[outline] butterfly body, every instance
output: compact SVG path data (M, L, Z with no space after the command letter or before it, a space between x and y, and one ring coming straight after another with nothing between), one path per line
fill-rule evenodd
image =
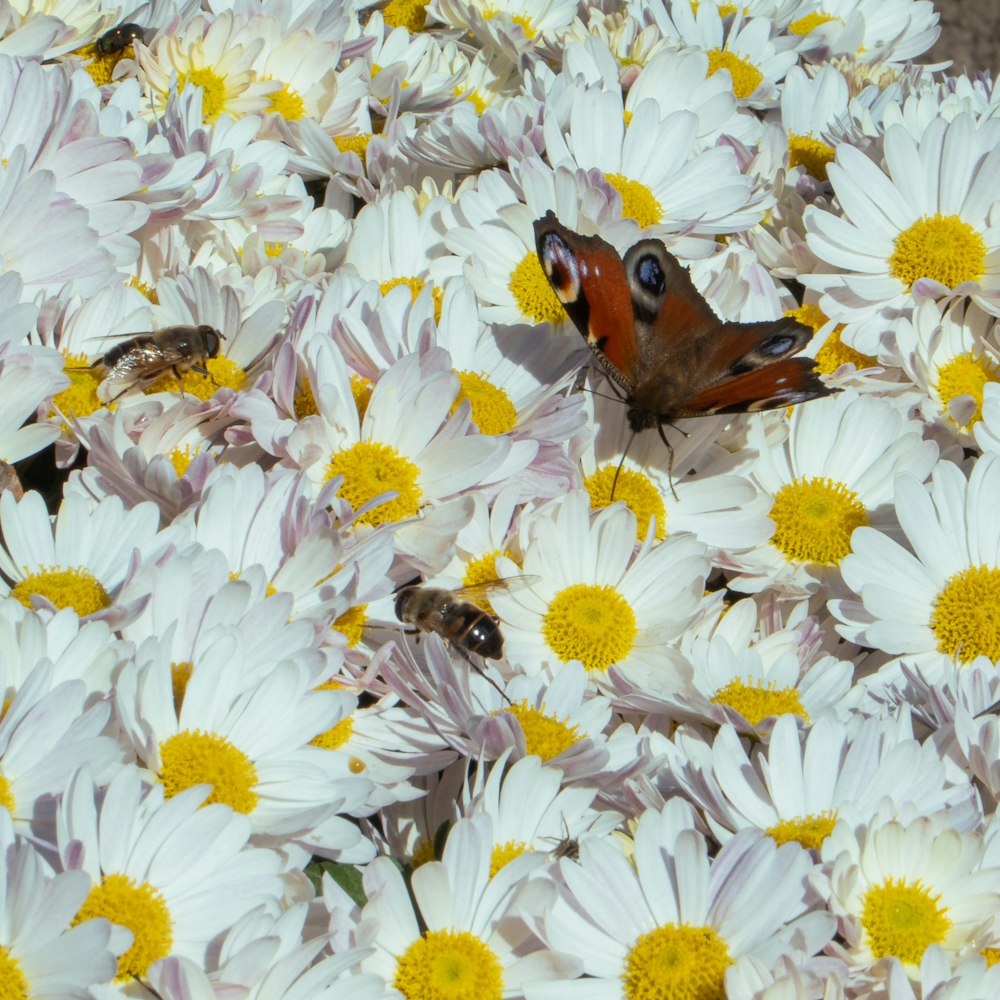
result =
M813 331L789 317L762 323L726 323L719 319L695 287L686 269L656 239L641 240L620 257L615 248L598 236L584 236L565 228L551 212L535 223L537 252L549 282L608 377L617 385L628 406L628 422L635 432L688 417L756 411L787 406L829 394L809 359L792 357L808 343Z

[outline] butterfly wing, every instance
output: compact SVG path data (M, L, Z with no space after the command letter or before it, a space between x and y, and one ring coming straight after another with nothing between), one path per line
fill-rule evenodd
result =
M559 300L610 378L629 395L634 387L639 360L639 345L633 311L632 294L622 259L611 244L597 236L582 236L559 224L553 212L549 212L534 223L537 252L544 271Z

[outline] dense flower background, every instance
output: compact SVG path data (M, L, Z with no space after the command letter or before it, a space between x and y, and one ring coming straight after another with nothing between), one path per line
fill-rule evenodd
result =
M1000 160L1000 95L989 80L913 64L937 39L937 15L928 0L752 0L741 8L705 0L404 0L356 5L350 0L153 0L135 8L100 1L3 2L0 6L0 650L4 692L0 731L0 996L25 997L631 1000L986 1000L1000 995ZM532 223L552 209L565 227L627 248L643 237L661 238L720 316L748 323L792 315L817 331L806 351L834 393L784 411L686 420L666 429L674 458L653 429L629 443L627 417L550 288L536 255ZM500 621L506 656L486 662L396 619L397 590L416 581L450 589L506 581L470 594ZM219 332L218 355L203 338L198 367L129 381L101 360L135 335L202 325Z

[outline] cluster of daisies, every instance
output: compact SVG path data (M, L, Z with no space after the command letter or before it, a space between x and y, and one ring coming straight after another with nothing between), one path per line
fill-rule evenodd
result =
M593 0L201 0L11 3L0 7L0 670L0 994L5 998L540 1000L983 1000L1000 996L1000 294L1000 93L990 81L914 64L939 34L929 0ZM637 434L550 287L536 254L533 223L551 210L565 228L627 248L642 238L662 239L721 318L752 323L791 315L815 331L807 349L831 394L788 409L686 420ZM409 593L409 625L397 619L398 590L414 583L462 593L452 622L433 593ZM490 629L494 616L505 645L501 660L469 653L471 628ZM139 368L124 378L114 359L143 344Z

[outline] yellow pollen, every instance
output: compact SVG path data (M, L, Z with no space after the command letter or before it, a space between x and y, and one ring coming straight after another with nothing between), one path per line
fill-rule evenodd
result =
M524 733L528 755L538 755L543 761L549 761L568 750L579 742L581 737L577 728L558 718L533 707L526 701L520 701L511 705L504 710L518 720Z
M819 11L815 11L791 23L788 28L788 31L799 36L805 36L823 24L835 21L844 24L843 19L835 16L823 13Z
M177 733L160 744L161 769L158 776L164 787L166 797L170 798L193 785L210 784L214 789L205 804L220 802L229 805L234 811L247 814L256 808L258 797L255 789L258 779L256 768L248 756L222 736L198 730L186 730Z
M84 68L86 72L90 75L96 86L106 86L113 83L113 72L119 61L124 58L131 58L135 55L131 45L121 51L104 54L100 53L94 44L88 44L74 51L74 55L83 60L90 60Z
M789 169L802 165L810 175L818 180L827 181L827 165L835 159L835 152L832 147L810 135L799 135L792 133L789 137Z
M105 876L101 883L93 886L74 920L74 926L95 918L105 918L132 931L134 938L133 944L118 960L117 982L145 978L152 964L170 954L173 948L173 921L168 907L161 893L149 883L137 883L122 873L112 873Z
M760 85L763 80L763 75L759 69L751 63L730 52L717 49L707 51L709 62L707 76L711 76L718 71L724 69L729 71L732 78L735 96L739 99L745 99L751 96Z
M771 542L788 560L836 566L851 551L850 538L855 528L869 524L867 511L854 492L841 483L827 478L813 477L807 480L800 478L780 488L775 495L770 516L777 526Z
M471 102L477 114L481 116L488 106L486 100L478 90L471 90L467 91L460 86L456 86L453 92L456 97Z
M155 288L142 281L136 276L132 275L128 280L127 285L137 290L149 301L154 305L159 304L158 295Z
M994 359L986 355L958 354L939 368L936 388L945 407L955 398L965 395L971 396L976 404L975 411L965 427L970 427L982 419L982 407L985 384L1000 381L1000 368Z
M199 454L199 450L196 445L193 449L190 445L186 445L182 448L175 448L166 453L166 457L171 463L179 480L185 474L194 458Z
M100 378L95 370L91 369L86 356L77 354L67 354L65 358L65 371L70 380L70 385L53 397L53 415L58 410L67 415L88 416L104 406L97 396L97 388L100 382Z
M530 18L527 15L511 14L511 20L522 28L524 32L526 40L530 41L535 38L537 32Z
M817 303L806 303L796 308L786 311L784 315L792 318L806 326L811 327L815 334L829 320Z
M472 420L480 433L490 435L500 435L509 432L515 427L517 420L516 409L505 391L493 385L488 376L482 373L459 371L460 390L451 411L453 414L462 400L469 400L472 410Z
M825 840L833 830L837 819L836 811L827 811L802 817L782 820L764 831L769 836L780 846L789 842L796 842L808 849L819 850Z
M414 302L420 293L428 283L419 277L397 277L380 283L380 292L384 296L392 289L399 286L407 286L410 290ZM432 296L434 304L434 311L435 321L440 321L441 311L443 300L443 291L435 286L432 290Z
M509 288L521 313L535 324L545 323L556 324L567 318L565 311L546 277L536 252L529 253L516 265L510 279Z
M0 807L5 807L13 814L16 806L16 802L12 792L12 788L10 782L4 774L0 771ZM2 997L2 991L0 991L0 997Z
M349 648L356 648L363 637L363 632L367 619L367 604L362 604L351 608L338 617L330 626L344 635L347 639Z
M543 636L550 647L563 663L576 659L580 660L588 670L605 670L627 657L631 650L637 633L635 615L630 605L612 585L575 584L560 591L551 602L543 620Z
M935 600L929 625L936 636L938 651L967 664L982 654L994 662L1000 661L1000 569L990 566L980 565L965 569L951 577Z
M355 374L350 377L350 387L359 416L363 420L371 397L374 386L371 380Z
M40 567L37 571L16 584L11 590L10 595L18 600L26 607L31 608L31 595L38 595L50 601L57 609L72 608L81 617L106 609L112 604L111 597L98 579L85 568L77 567L65 570L58 567Z
M986 947L980 951L980 954L986 961L989 968L1000 962L1000 948L990 947Z
M293 244L279 241L265 241L264 248L266 256L272 258L278 258Z
M834 328L816 355L815 362L815 367L819 373L826 375L832 374L842 365L846 363L852 363L858 370L877 365L877 358L865 355L842 342L841 335L845 325L841 324Z
M985 271L986 245L980 233L956 215L946 216L936 214L918 220L894 239L894 251L888 261L890 272L910 290L917 279L926 278L942 283L952 290L962 282L979 282Z
M31 995L30 984L24 975L18 962L7 947L0 946L0 999L5 1000L28 1000Z
M282 88L269 96L270 105L266 110L280 115L287 121L299 121L305 116L306 112L305 104L300 94L285 83Z
M353 716L348 716L332 727L312 739L311 745L330 751L336 750L346 744L353 732Z
M370 142L373 137L373 133L362 133L355 135L334 136L333 140L339 151L343 153L348 152L354 152L364 161L367 148Z
M591 508L595 510L609 506L613 502L624 501L637 518L637 539L644 540L651 519L655 522L654 537L662 541L666 535L666 512L661 493L644 474L623 467L614 482L618 468L616 464L603 466L585 479L584 486L590 497ZM610 494L614 483L614 498Z
M215 73L211 68L191 68L187 73L178 73L178 93L182 92L188 83L201 88L203 92L202 104L203 114L203 120L207 123L214 123L225 109L225 100L226 84L224 79Z
M198 363L209 372L207 376L194 370L182 371L180 380L170 371L146 389L147 394L162 392L182 392L202 400L208 400L221 388L226 387L238 392L244 386L247 376L245 371L223 355L217 357L203 360Z
M383 17L385 25L390 28L403 27L413 34L423 30L425 25L427 0L391 0L383 9Z
M188 683L191 677L193 669L192 663L187 661L171 663L171 674L173 698L175 712L179 715Z
M512 840L494 846L491 855L490 878L494 877L506 864L525 853L527 848L524 843Z
M712 927L668 924L640 936L626 957L622 977L624 1000L722 1000L726 995L724 984L725 971L732 963L726 944Z
M358 523L374 526L395 522L414 516L419 510L423 495L418 482L420 471L416 465L389 445L370 441L361 441L334 454L326 470L325 481L343 474L344 480L338 494L348 501L355 511L378 495L390 490L398 492L398 496L367 512L358 519Z
M663 208L646 185L618 173L605 174L605 179L622 197L622 215L633 219L643 228L660 223L664 217Z
M623 119L626 129L630 124L633 117L633 112L626 109L623 113ZM626 65L630 62L627 60L620 60L621 65Z
M300 420L307 416L318 414L318 408L308 377L303 377L295 392L293 405L295 418Z
M501 1000L504 989L502 965L494 952L479 938L465 931L440 930L426 932L411 944L398 959L391 985L407 1000Z
M737 678L718 690L710 699L711 703L717 705L725 705L736 710L754 727L767 718L787 714L798 715L808 723L810 717L802 705L796 688L788 688L778 689L774 682L760 683L748 677L745 681Z
M952 925L947 908L939 905L940 895L931 895L919 879L914 882L890 877L884 883L870 887L864 896L861 921L871 950L876 959L894 956L904 963L918 964L928 946L942 943Z

